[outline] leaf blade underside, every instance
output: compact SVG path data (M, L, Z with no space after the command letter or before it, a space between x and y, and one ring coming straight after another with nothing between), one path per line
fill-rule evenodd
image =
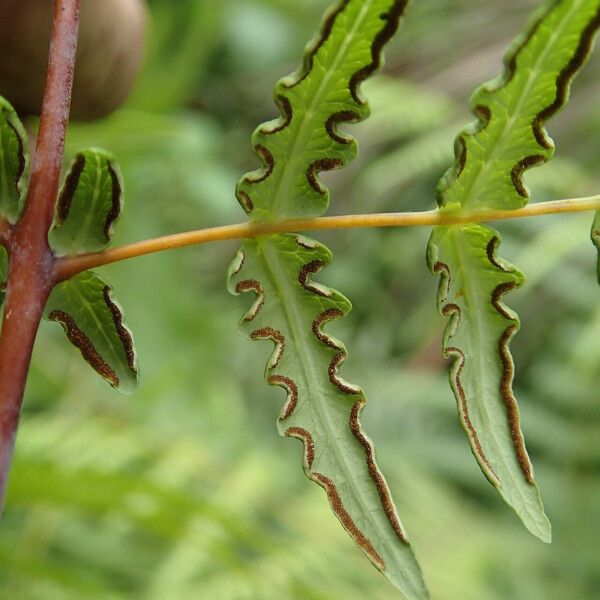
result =
M456 162L440 180L438 188L439 205L442 210L469 212L489 210L509 210L521 208L527 204L530 194L522 180L523 173L529 168L543 164L553 157L555 147L545 128L545 123L568 102L572 81L586 61L592 49L595 34L600 26L600 0L549 0L534 16L526 31L513 42L504 59L505 69L499 77L480 86L473 94L470 100L471 110L478 120L466 126L458 135L455 144Z
M14 109L4 98L0 95L0 214L13 223L18 219L23 207L28 185L28 168L29 162L28 149L28 139L24 128Z
M444 355L453 358L450 377L461 420L473 452L483 472L532 533L545 541L550 541L551 531L534 478L521 431L518 410L512 389L514 368L508 345L519 328L518 316L502 302L503 295L522 285L525 277L515 268L495 255L501 236L493 229L484 225L435 227L428 246L428 264L431 271L441 276L438 293L438 306L442 315L449 317L443 344ZM480 87L472 96L471 107L478 120L460 132L455 143L456 163L442 178L438 187L438 201L441 211L466 213L483 210L521 208L529 199L529 191L521 180L524 170L548 161L554 153L554 144L545 131L545 122L568 101L571 82L591 50L595 33L600 25L600 0L560 0L547 3L536 15L524 35L514 42L505 58L505 71L499 78Z
M360 95L360 83L380 67L382 48L395 32L409 0L342 0L326 14L319 34L307 48L303 66L295 73L280 80L275 86L275 100L282 113L279 118L261 125L253 132L252 145L262 162L262 168L244 175L237 186L236 195L242 207L253 221L273 221L298 217L306 218L321 215L328 208L329 192L318 180L319 172L343 167L357 156L357 145L355 139L339 131L340 124L361 121L369 115L369 107Z
M337 371L347 353L341 343L322 331L328 321L344 316L352 305L339 293L310 280L312 275L327 265L332 255L323 245L295 234L262 236L245 242L229 269L228 283L231 293L254 292L257 297L241 323L252 340L269 339L276 345L264 373L268 383L286 389L288 396L277 425L282 435L299 438L305 446L304 467L308 477L324 488L334 513L359 547L407 598L418 600L429 598L420 570L398 518L385 480L377 467L372 445L361 429L359 418L365 399L360 388L343 381ZM341 123L359 121L369 116L369 107L359 94L360 83L380 66L382 48L395 32L408 2L399 0L342 0L326 14L320 33L306 50L303 68L278 82L274 98L281 111L280 118L257 127L251 142L264 167L243 176L235 190L239 202L252 221L259 222L321 215L326 210L330 195L318 178L319 172L345 166L357 155L356 140L338 130Z
M112 155L100 149L87 149L77 153L66 175L58 197L55 219L49 234L49 243L57 255L73 255L81 253L103 251L111 241L114 224L120 215L122 207L122 186L120 174Z
M113 387L124 393L134 393L138 380L137 360L131 331L123 322L122 309L114 299L110 285L94 272L84 272L55 285L45 306L44 317L61 325L68 339L80 352L84 360ZM73 256L84 253L104 250L112 240L114 226L120 215L123 204L122 193L123 187L119 169L111 154L99 149L87 149L77 153L68 170L59 193L54 221L47 238L54 254Z
M484 474L519 516L530 531L545 541L549 541L550 525L544 513L539 491L534 481L533 472L520 429L519 413L512 389L514 367L509 348L510 341L519 328L519 318L502 301L503 295L523 285L524 277L515 267L497 257L496 250L501 238L493 229L475 224L455 230L448 228L434 230L428 249L428 262L430 269L441 277L438 293L438 305L443 316L450 319L445 331L443 341L444 357L453 359L450 374L451 387L456 398L459 417L477 461Z
M113 300L111 287L94 272L85 272L56 285L50 295L44 313L46 319L60 323L71 343L79 349L85 361L112 386L124 393L133 393L137 384L138 374L137 361L131 332L123 322L122 308Z
M274 342L275 348L266 366L265 377L269 384L279 386L287 390L287 399L278 419L278 428L281 435L299 438L305 446L304 467L307 476L325 489L333 511L356 543L378 569L385 573L408 598L428 598L420 571L394 507L388 487L376 464L372 445L361 429L359 416L366 399L360 388L343 380L337 371L347 355L342 342L325 333L326 324L347 314L351 307L351 303L338 292L312 281L311 276L329 264L332 254L323 246L307 238L293 234L283 234L245 241L230 270L229 284L231 293L255 292L256 299L242 321L243 328L252 340L268 339Z

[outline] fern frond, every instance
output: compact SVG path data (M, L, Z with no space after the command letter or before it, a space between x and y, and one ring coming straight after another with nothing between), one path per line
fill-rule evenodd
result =
M230 274L230 288L233 293L254 292L257 298L244 317L242 326L252 340L269 339L276 345L266 367L265 376L268 383L286 389L287 399L278 419L278 428L281 435L297 438L304 443L304 468L307 476L324 488L334 512L350 535L377 568L386 573L391 580L410 597L425 597L419 569L397 515L386 483L375 462L373 446L362 430L359 417L366 400L360 388L342 379L338 371L346 356L344 345L325 331L328 322L341 318L352 308L350 302L338 292L312 281L312 276L330 263L331 253L323 246L303 236L288 234L246 241L233 264Z
M519 327L518 316L503 303L503 296L524 283L522 273L495 255L501 238L493 228L481 225L436 227L429 242L428 263L432 272L441 275L437 304L443 315L450 318L443 342L444 355L454 358L450 378L462 422L474 454L483 472L532 533L546 541L550 541L550 524L546 518L520 428L519 414L512 388L514 370L509 344ZM536 15L524 35L516 40L505 57L505 70L499 78L480 87L472 96L471 107L478 120L459 133L455 143L455 164L443 177L438 187L440 210L467 213L479 210L520 208L528 202L529 192L522 180L523 171L550 160L554 152L554 146L545 129L545 124L567 101L572 80L587 58L600 22L600 0L552 0Z
M396 513L387 484L375 461L374 448L360 426L360 414L366 400L360 388L343 380L338 371L347 354L342 343L325 332L327 323L345 315L352 306L341 294L312 280L312 276L328 264L332 255L323 245L296 234L262 236L245 242L229 269L229 286L231 293L253 292L256 298L243 319L243 326L252 340L271 340L275 346L264 373L268 383L285 389L288 397L278 420L280 434L300 439L304 445L304 468L309 478L324 488L333 511L349 534L376 567L410 599L428 598L419 568ZM245 175L237 186L237 199L254 222L321 215L327 209L329 194L318 178L319 172L344 166L357 155L356 140L339 131L340 123L364 120L370 110L360 95L360 83L380 66L382 48L396 30L407 0L343 0L327 14L320 33L308 48L302 69L276 84L275 98L283 116L258 128L251 139L264 168Z
M522 179L523 173L530 168L547 162L554 155L554 143L547 133L544 124L568 102L572 80L585 63L592 48L594 37L600 24L600 2L596 0L550 0L535 16L524 34L514 41L504 59L505 69L500 76L476 89L470 100L471 110L478 119L461 130L455 141L455 163L440 181L438 188L439 204L442 209L468 211L520 208L528 203L530 193Z
M237 185L236 195L241 205L253 221L273 221L288 218L311 217L323 214L329 203L329 193L318 179L319 172L343 167L357 156L357 141L339 130L340 124L361 121L369 115L369 107L360 94L360 84L381 66L381 50L395 32L409 0L341 0L325 17L320 32L307 48L303 65L297 72L280 80L275 86L275 101L282 113L278 119L259 125L252 137L252 145L263 166L259 170L246 174Z

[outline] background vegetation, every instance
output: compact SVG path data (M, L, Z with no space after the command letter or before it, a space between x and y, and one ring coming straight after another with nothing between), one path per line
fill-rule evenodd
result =
M285 394L263 384L262 373L270 345L250 345L234 330L248 299L228 297L224 283L226 267L237 246L236 242L171 252L105 268L136 337L142 372L140 389L132 398L115 394L82 361L57 325L44 323L37 340L0 537L0 597L28 599L103 598L266 600L390 599L395 593L353 545L330 512L322 491L302 476L300 444L279 438L273 425ZM554 531L554 544L546 546L528 534L482 478L460 426L439 347L443 322L435 310L436 279L425 268L426 229L340 232L320 235L337 257L323 277L353 300L355 312L334 327L351 351L343 376L362 385L371 400L363 416L435 599L595 599L600 585L600 309L593 248L587 239L591 214L502 223L503 255L525 270L529 283L509 299L524 324L512 346L518 366L516 384L525 434ZM260 0L152 0L153 17L145 70L128 105L103 122L72 125L68 152L91 144L112 150L121 163L126 185L126 210L117 231L119 243L174 231L244 220L232 192L241 173L257 164L248 140L255 125L277 114L270 93L277 78L295 69L327 0ZM359 138L361 158L347 170L325 176L333 189L332 213L432 209L436 180L452 161L452 140L460 125L470 120L466 101L473 87L498 73L503 52L537 2L533 0L425 0L415 3L399 35L388 51L385 73L366 85L374 116L351 131ZM574 100L550 128L559 150L555 161L526 175L537 201L599 192L600 186L600 60L595 56L573 87Z

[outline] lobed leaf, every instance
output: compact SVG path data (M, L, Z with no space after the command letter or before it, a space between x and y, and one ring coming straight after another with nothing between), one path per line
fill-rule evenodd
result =
M122 206L122 184L118 169L111 155L101 150L89 149L77 153L66 175L58 197L55 219L49 237L51 248L59 255L72 255L80 253L100 251L106 248L111 240L113 227L120 214Z
M304 444L304 467L308 477L324 488L334 513L363 552L409 599L429 598L419 568L398 518L385 480L376 464L374 451L360 424L360 414L366 400L360 388L343 380L337 370L347 355L343 344L323 331L329 321L343 317L350 309L350 302L339 293L313 281L310 277L328 264L332 256L324 246L296 234L262 236L245 242L229 269L229 289L235 294L252 291L257 296L242 322L252 340L269 339L276 345L265 370L266 382L286 389L287 399L277 424L282 435L299 438ZM357 155L356 141L339 130L341 123L363 120L370 112L360 93L360 83L381 65L381 50L396 30L408 0L342 0L325 16L320 33L307 49L302 69L277 83L274 98L282 113L280 118L257 127L251 142L264 167L243 177L235 190L238 200L252 221L268 221L321 215L328 206L329 194L318 178L319 172L344 166Z
M457 401L459 417L476 459L487 478L519 516L530 531L545 541L550 541L550 524L545 514L521 431L519 413L512 389L514 367L509 348L510 341L519 328L519 318L503 302L503 296L524 283L524 275L512 265L496 256L496 249L500 242L500 235L490 227L475 224L456 228L438 228L433 232L428 249L428 265L433 272L441 276L438 294L438 306L443 316L450 318L443 337L444 356L453 359L449 380Z
M428 263L431 270L441 276L437 304L443 315L450 318L443 342L444 353L453 359L450 377L461 420L473 452L486 476L521 518L528 529L544 541L550 541L550 525L545 515L519 424L519 415L512 388L514 366L508 345L519 327L518 317L501 302L503 296L523 283L523 274L495 255L501 237L495 230L483 225L436 227L429 242ZM523 35L514 42L505 58L505 71L499 78L480 87L471 98L471 107L478 120L460 132L455 143L456 164L443 176L438 188L440 210L466 213L494 209L518 209L527 203L530 194L522 180L523 171L552 158L554 146L545 129L545 124L568 100L571 81L585 61L591 49L595 33L600 25L600 0L553 0L545 4Z
M523 207L531 197L522 179L525 170L548 161L554 155L554 143L545 130L545 124L569 99L571 82L585 62L592 48L594 37L600 24L600 0L549 0L535 16L524 34L513 42L504 59L505 69L499 77L483 85L475 91L470 101L472 111L479 118L460 132L455 142L456 163L442 178L438 187L439 202L442 209L469 212L498 209L514 209Z
M236 194L242 207L253 221L273 221L282 219L319 216L327 209L330 193L318 180L319 172L343 167L357 155L357 141L339 130L341 123L361 121L369 115L369 108L360 94L360 84L380 66L382 48L395 32L409 0L342 0L328 12L318 35L307 48L303 65L296 73L280 80L275 86L275 100L282 114L280 118L260 125L252 135L252 145L263 164L262 168L245 175L238 184Z
M334 513L356 543L376 567L380 570L409 598L428 598L419 568L395 509L387 484L376 463L373 446L361 428L359 416L366 401L362 390L341 378L338 371L346 356L346 350L342 343L324 331L328 323L344 316L351 308L350 302L338 292L313 281L312 276L330 263L331 254L327 248L305 237L292 233L246 240L229 269L229 286L232 293L254 292L256 299L241 322L251 340L271 340L275 347L266 365L265 378L269 384L281 387L287 392L287 399L278 419L278 428L281 435L298 438L304 445L304 469L308 477L324 488Z
M27 135L22 124L13 108L4 98L0 96L0 215L14 223L20 215L27 191L27 182L29 158L27 148Z
M138 374L135 351L131 332L124 323L121 308L113 298L110 286L94 272L85 272L55 286L47 303L44 315L47 319L61 324L70 342L80 350L82 356L93 368L99 374L118 390L127 393L132 393L137 383Z
M61 324L70 342L79 349L83 358L99 374L118 390L127 393L132 393L136 387L138 375L135 352L131 333L124 323L120 306L112 297L112 291L109 285L97 275L91 272L86 272L58 284L54 288L48 300L44 315L47 319ZM72 162L59 193L54 223L49 233L49 244L56 255L73 255L104 250L111 241L113 227L120 214L122 206L122 184L118 168L111 155L101 150L91 149L79 152Z

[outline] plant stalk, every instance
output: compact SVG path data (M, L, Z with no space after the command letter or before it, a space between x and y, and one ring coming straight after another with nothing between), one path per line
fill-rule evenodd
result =
M142 241L103 251L58 259L57 264L57 280L62 281L89 269L116 262L165 250L211 242L254 237L267 234L331 229L453 225L521 218L562 213L600 210L600 195L582 198L551 201L531 204L521 209L489 211L470 214L456 214L433 210L427 211L334 216L308 219L288 220L270 223L241 223L180 233Z
M29 189L22 218L17 225L9 229L5 239L9 257L6 303L0 336L0 504L3 502L23 396L33 345L46 301L55 281L55 259L48 245L47 235L53 219L63 158L65 135L68 121L79 23L79 0L55 0L52 35L50 45L48 66L35 156L33 162Z

